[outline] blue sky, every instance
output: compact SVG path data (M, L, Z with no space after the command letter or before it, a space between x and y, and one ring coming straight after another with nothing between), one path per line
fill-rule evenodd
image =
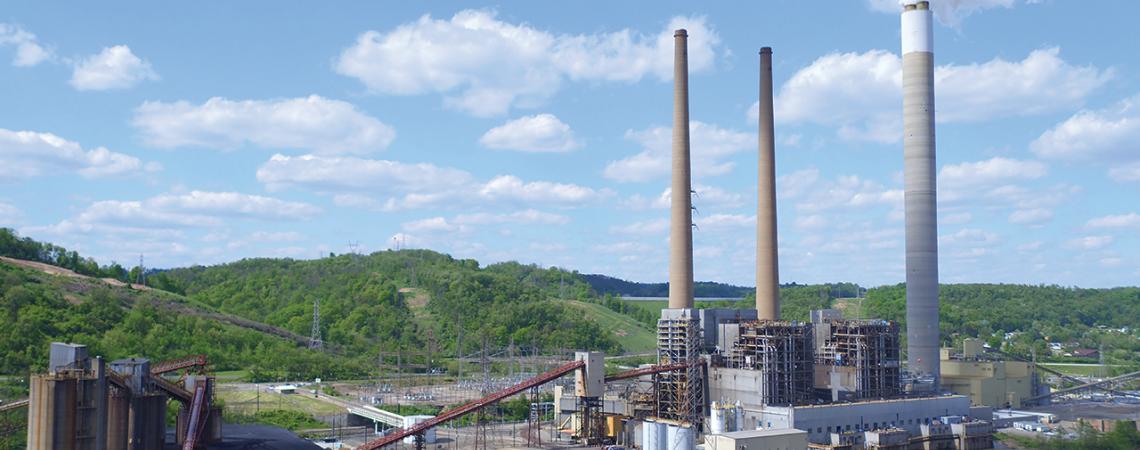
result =
M148 2L79 3L12 0L0 13L0 225L110 261L133 265L142 253L150 267L214 264L254 256L309 258L356 249L367 252L396 246L427 248L488 262L515 260L652 282L666 279L672 29L689 29L694 178L696 278L753 284L756 140L757 50L774 47L781 281L853 281L872 286L903 281L901 114L898 3L894 0L827 2L809 8L802 2L516 2L486 3L341 2L325 9L308 2L218 2L206 6ZM938 127L940 271L943 282L1011 282L1091 286L1135 285L1140 273L1140 76L1135 1L1100 2L965 0L934 3Z

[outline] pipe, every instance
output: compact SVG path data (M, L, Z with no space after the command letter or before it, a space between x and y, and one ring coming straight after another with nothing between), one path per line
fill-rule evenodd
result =
M906 241L906 260L908 367L912 374L933 379L933 389L938 390L940 382L939 344L939 303L936 206L935 122L932 20L932 13L926 0L905 5L901 17L903 112L904 184Z
M688 91L687 36L686 29L679 29L675 31L674 78L674 99L672 149L671 216L670 247L669 309L693 308L692 216L691 193L691 175Z
M755 300L758 319L780 320L776 200L775 186L774 125L772 67L772 51L770 47L763 47L760 51L760 71L758 184L756 262L756 296Z

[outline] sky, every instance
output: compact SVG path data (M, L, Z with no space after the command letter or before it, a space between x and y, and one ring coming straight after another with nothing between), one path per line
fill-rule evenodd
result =
M649 282L667 280L673 29L689 30L695 278L744 285L754 284L758 67L759 47L774 47L780 281L806 283L848 281L873 286L904 281L899 6L896 0L823 2L807 8L803 2L338 2L329 5L296 1L196 2L70 2L11 0L0 11L0 226L89 255L101 262L162 268L227 262L249 257L317 258L333 253L422 247L488 263L511 260ZM934 1L940 278L944 283L999 282L1094 287L1136 285L1140 275L1140 32L1140 2L1041 0Z

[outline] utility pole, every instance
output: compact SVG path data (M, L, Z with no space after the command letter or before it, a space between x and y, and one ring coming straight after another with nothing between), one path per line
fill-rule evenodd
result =
M145 285L145 275L146 271L144 263L144 257L141 253L139 256L139 274L137 278L137 283L141 285Z

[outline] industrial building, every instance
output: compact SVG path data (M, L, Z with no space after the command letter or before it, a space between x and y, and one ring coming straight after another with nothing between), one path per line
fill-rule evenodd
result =
M214 378L187 373L182 386L162 378L162 374L190 368L205 368L205 357L200 355L151 365L148 359L134 358L114 361L108 365L102 358L90 356L85 345L63 343L52 343L47 374L32 375L28 405L28 450L68 449L119 450L147 450L165 448L167 401L172 398L184 404L177 418L177 444L186 450L191 450L221 440L221 410L212 406Z
M1022 399L1033 397L1047 392L1048 387L1039 381L1035 365L1029 362L986 358L980 341L976 339L965 339L961 353L943 347L940 360L943 390L969 396L972 404L990 406L996 408L1017 408L1022 406Z

